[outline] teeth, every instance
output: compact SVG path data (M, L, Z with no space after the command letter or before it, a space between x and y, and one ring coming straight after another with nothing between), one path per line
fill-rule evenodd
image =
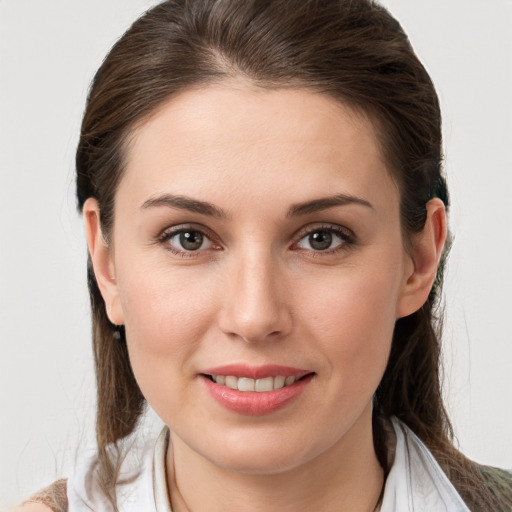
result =
M266 392L281 388L293 384L296 380L296 376L290 376L286 377L282 376L268 377L260 379L254 379L243 377L239 378L235 376L212 375L213 380L218 384L223 385L235 390L244 391Z
M294 383L296 379L292 376L288 376L290 377L286 377L284 385L287 386Z
M239 378L238 381L238 390L241 391L254 391L255 389L255 385L256 383L254 379L246 378Z
M278 376L274 377L274 389L278 389L284 387L285 383L285 377L283 376Z
M274 388L274 378L272 377L269 377L265 378L259 379L255 381L255 390L259 392L272 391Z
M238 381L237 377L233 376L226 376L225 379L225 386L237 390L238 388Z

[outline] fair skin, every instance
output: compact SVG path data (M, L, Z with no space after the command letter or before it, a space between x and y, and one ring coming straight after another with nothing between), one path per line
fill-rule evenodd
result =
M91 198L83 206L87 237L96 277L113 323L125 325L130 358L137 381L148 402L171 429L171 445L167 459L169 487L174 512L221 511L373 511L383 484L383 474L374 452L371 425L372 397L385 369L395 320L416 311L427 300L446 237L445 209L440 200L429 201L426 228L412 239L412 248L404 248L399 215L399 192L387 169L370 120L329 97L298 89L268 91L239 82L186 91L169 101L135 130L127 155L127 166L116 195L115 220L109 246L102 239L97 202ZM230 364L254 373L272 364L306 371L306 378L289 386L298 390L292 399L275 409L233 410L207 390L217 386L207 375L209 369ZM176 201L176 197L197 201Z

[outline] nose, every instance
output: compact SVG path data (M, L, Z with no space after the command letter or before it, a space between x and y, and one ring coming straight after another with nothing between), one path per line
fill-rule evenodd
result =
M279 266L269 255L245 254L231 266L225 298L222 309L219 313L219 325L221 330L230 337L239 339L249 343L254 343L280 339L288 334L292 327L292 314L289 303L289 297L283 273L279 271Z

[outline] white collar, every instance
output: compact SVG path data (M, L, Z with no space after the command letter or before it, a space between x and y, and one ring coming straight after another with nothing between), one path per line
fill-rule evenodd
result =
M153 463L153 484L156 509L157 512L172 512L169 500L169 495L167 487L166 459L166 455L169 443L169 430L166 425L162 430L155 445Z
M393 416L391 420L396 436L396 448L394 461L386 480L382 504L380 512L471 512L468 508L433 456L421 440L403 423Z

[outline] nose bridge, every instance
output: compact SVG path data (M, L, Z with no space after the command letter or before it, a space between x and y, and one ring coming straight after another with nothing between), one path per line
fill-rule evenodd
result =
M277 258L273 256L271 249L262 244L253 244L242 251L235 258L230 268L228 297L223 309L221 328L226 333L240 338L247 342L256 342L286 334L291 329L291 316L284 292L284 277L279 268L280 263Z

